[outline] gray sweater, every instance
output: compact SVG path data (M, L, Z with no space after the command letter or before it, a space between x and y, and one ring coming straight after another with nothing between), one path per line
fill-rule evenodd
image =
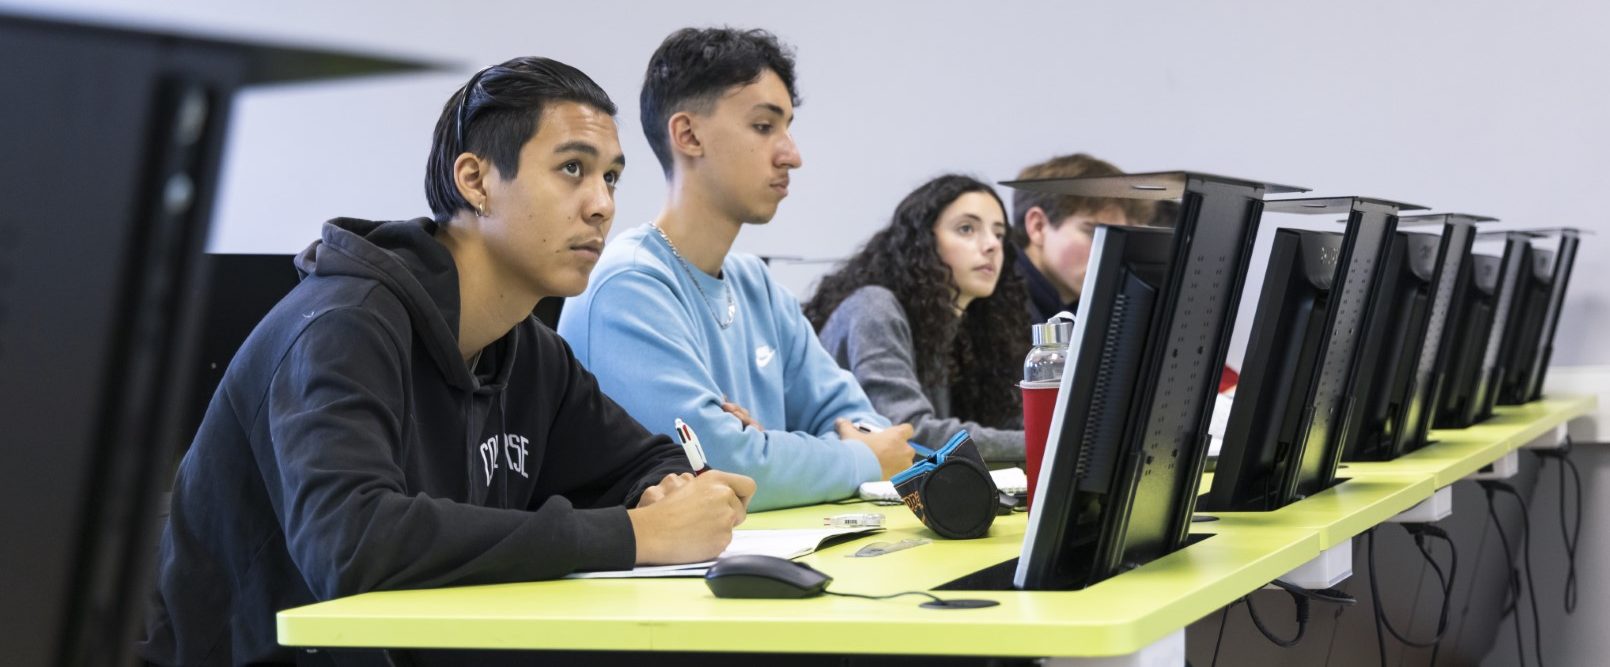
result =
M990 461L1021 461L1024 456L1024 440L1020 416L1007 426L1015 430L1004 430L957 419L952 416L948 383L937 386L922 386L918 377L910 325L903 308L891 291L879 286L866 286L855 291L837 307L820 333L820 341L840 366L852 372L879 413L896 423L911 423L915 430L915 441L936 448L960 429L968 430L983 456Z

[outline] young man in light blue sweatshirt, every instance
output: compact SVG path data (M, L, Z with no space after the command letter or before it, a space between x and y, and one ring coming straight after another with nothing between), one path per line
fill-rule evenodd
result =
M911 464L909 424L865 434L851 424L857 421L888 428L855 380L825 352L795 298L773 280L758 257L728 252L743 225L768 223L787 192L790 171L803 164L788 129L797 100L792 57L769 32L723 29L684 29L669 36L650 59L640 100L644 133L666 173L669 189L666 207L652 223L625 232L608 244L584 294L566 301L558 329L607 394L652 432L671 433L675 419L684 419L699 436L712 467L753 476L757 485L751 511L816 503L848 497L864 482L887 478Z

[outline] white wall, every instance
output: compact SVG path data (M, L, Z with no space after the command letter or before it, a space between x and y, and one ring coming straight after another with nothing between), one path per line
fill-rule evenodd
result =
M774 223L742 234L738 249L766 254L842 257L881 224L902 194L931 175L955 169L1002 181L1026 164L1063 152L1086 150L1133 171L1187 168L1314 187L1317 194L1364 194L1501 217L1520 226L1575 224L1602 231L1587 240L1565 313L1555 360L1565 365L1610 363L1610 347L1594 344L1592 333L1610 328L1610 286L1594 276L1610 252L1601 175L1610 172L1610 42L1601 34L1610 21L1610 4L1587 2L1237 2L728 2L622 3L283 1L0 0L2 7L419 57L459 65L455 72L256 90L240 98L211 247L225 252L291 252L315 237L320 221L331 216L408 217L426 212L420 186L430 130L440 104L474 68L517 55L548 54L586 70L614 95L630 165L619 193L617 230L651 218L664 195L661 176L637 124L636 97L645 59L668 31L687 25L766 26L797 46L803 104L795 128L806 162ZM824 266L780 267L784 282L804 294Z

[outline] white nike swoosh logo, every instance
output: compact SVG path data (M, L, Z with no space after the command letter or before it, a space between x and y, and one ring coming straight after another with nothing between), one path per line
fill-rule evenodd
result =
M755 360L758 367L764 368L774 359L774 350L767 346L763 345L755 349Z

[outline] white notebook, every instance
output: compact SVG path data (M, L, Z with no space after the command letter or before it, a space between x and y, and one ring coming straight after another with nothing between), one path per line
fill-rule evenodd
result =
M1001 492L1015 494L1026 493L1027 489L1026 473L1020 468L1013 467L990 471L991 476L996 486ZM883 502L900 502L901 500L891 481L876 481L860 484L857 495L863 500Z
M812 528L808 529L734 530L732 541L719 557L745 554L761 554L791 559L812 553L828 541L848 536L881 531L882 528L861 527L857 528ZM652 566L640 566L630 570L584 572L574 573L566 577L578 579L605 578L680 577L703 576L715 560L687 564Z

